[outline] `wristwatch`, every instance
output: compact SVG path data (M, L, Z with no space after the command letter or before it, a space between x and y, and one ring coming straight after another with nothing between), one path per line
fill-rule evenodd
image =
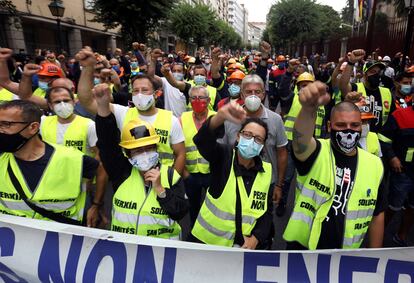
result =
M158 194L158 197L163 199L164 198L166 197L166 190L162 191L162 192Z

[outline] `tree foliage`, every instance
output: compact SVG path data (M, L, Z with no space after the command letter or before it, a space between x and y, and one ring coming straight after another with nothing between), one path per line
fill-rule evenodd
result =
M176 0L153 0L149 1L143 0L94 0L93 4L96 14L94 21L103 23L106 28L115 28L121 25L121 32L126 42L130 42L135 41L146 42L148 34L160 25L161 20L165 19Z
M16 7L11 0L0 0L0 10L2 10L9 14L13 16L17 15L17 11Z
M223 20L218 20L216 14L209 6L200 4L193 6L186 3L181 3L174 6L173 10L169 14L169 28L182 40L187 43L193 42L200 46L212 44L217 45L221 45L222 47L235 49L240 47L242 43L241 37Z
M299 43L305 41L315 41L342 36L344 31L340 28L341 20L339 13L329 6L317 4L314 0L281 0L273 4L267 16L267 23L268 37L273 45L277 47L283 47L289 42Z
M394 5L396 9L397 16L401 17L402 16L406 16L408 12L408 10L409 9L405 8L405 1L403 0L379 0L379 2L385 2L385 3Z
M341 14L341 18L343 23L351 24L353 23L354 9L354 1L352 0L347 0L347 5L342 9Z

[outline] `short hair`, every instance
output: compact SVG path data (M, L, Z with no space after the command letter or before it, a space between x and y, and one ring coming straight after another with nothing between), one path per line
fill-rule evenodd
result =
M353 111L360 113L360 111L358 107L353 103L351 102L344 101L337 104L332 108L331 113L330 120L332 120L333 115L337 112L355 112Z
M251 123L255 123L261 126L265 129L265 141L267 140L268 136L268 127L267 123L262 120L261 119L256 117L251 117L253 118L247 118L242 124L239 132L243 131L246 126Z
M265 88L264 83L260 76L259 76L255 74L251 74L244 77L242 81L241 88L243 90L247 84L260 84L263 89Z
M48 103L51 103L51 96L52 92L58 92L62 90L66 90L68 92L71 99L74 100L74 96L73 92L69 89L68 88L59 86L60 87L54 87L50 88L46 91L46 95L45 98L46 98Z
M407 72L401 72L397 73L397 74L394 79L397 83L398 82L402 81L403 78L413 78L414 76L411 74Z
M209 97L209 93L207 88L201 85L195 85L191 87L189 91L189 94L191 97L194 91L198 91L200 90L204 92L205 96Z
M133 78L131 82L132 87L134 83L137 80L141 79L145 79L149 80L152 86L154 91L156 91L160 89L161 87L153 78L148 75L143 73L140 73L133 77Z
M207 74L207 72L206 68L202 65L196 65L194 66L194 70L197 69L203 69Z
M16 108L21 110L22 119L25 121L30 122L39 122L40 124L41 118L43 114L42 110L34 103L29 101L23 100L11 100L13 101L9 101L2 103L0 103L0 111L3 110L11 109L12 108Z

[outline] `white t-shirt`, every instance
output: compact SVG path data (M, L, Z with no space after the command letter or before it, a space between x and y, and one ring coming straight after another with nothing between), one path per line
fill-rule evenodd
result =
M184 142L185 138L180 124L178 118L173 115L172 118L172 125L169 138L170 140L170 144L172 145ZM113 112L116 119L117 125L119 130L122 131L123 123L124 123L124 119L129 108L129 107L124 106L116 104L112 104L113 106L114 111ZM150 123L152 126L155 121L158 113L157 114L150 116L139 115L140 119L149 123Z
M166 78L162 77L161 77L163 88L164 97L165 109L168 110L172 111L174 116L176 117L180 117L182 113L186 111L186 99L183 93L178 89L174 87L168 82Z
M96 132L95 123L92 119L90 122L88 126L87 141L86 149L88 153L89 152L91 148L96 146L97 140L97 136ZM56 143L62 145L64 140L64 135L66 131L71 124L72 123L62 124L58 122L57 126L57 130ZM43 122L46 117L47 116L41 116L41 121L40 134L42 134L42 126Z

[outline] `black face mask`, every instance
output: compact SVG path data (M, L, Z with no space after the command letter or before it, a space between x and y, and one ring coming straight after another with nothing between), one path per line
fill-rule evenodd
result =
M359 140L361 136L361 132L349 129L342 131L338 131L331 129L331 130L330 134L331 142L336 149L345 154L347 154L351 152L357 147Z
M24 127L24 128L17 133L13 134L0 133L0 152L9 152L13 153L17 151L24 146L27 142L29 140L34 136L27 138L23 137L20 133L30 125L30 123Z
M367 79L370 86L370 87L375 89L379 87L380 81L380 76L379 74L375 74L375 75L368 76L368 78Z

